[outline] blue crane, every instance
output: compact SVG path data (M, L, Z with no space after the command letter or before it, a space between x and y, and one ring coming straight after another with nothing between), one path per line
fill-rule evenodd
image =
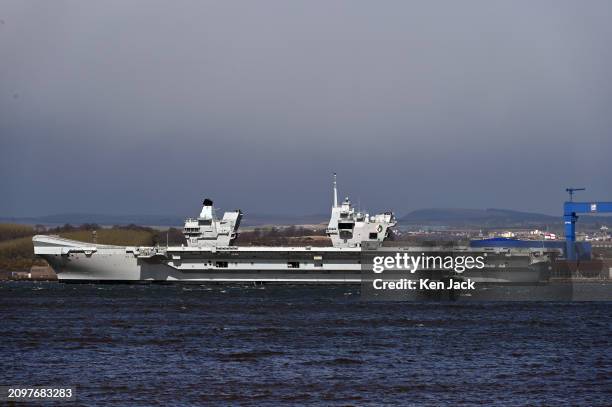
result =
M573 196L575 192L580 191L584 191L587 189L585 188L566 188L566 190L569 194L569 201L572 202L573 202Z
M566 188L566 190L569 194L569 201L564 202L564 218L566 245L566 256L568 260L576 261L577 257L575 243L576 239L575 232L575 225L578 218L577 213L612 213L612 202L573 202L573 196L576 191L584 191L586 188Z

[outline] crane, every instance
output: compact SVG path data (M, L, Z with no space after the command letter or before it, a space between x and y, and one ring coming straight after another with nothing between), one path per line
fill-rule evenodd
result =
M575 225L578 218L577 213L612 213L612 202L573 202L573 194L577 191L584 191L586 188L565 188L569 195L570 200L564 203L564 218L566 245L566 256L568 260L575 261L577 258L575 243L576 239L575 232Z
M570 193L569 194L569 201L572 202L573 200L573 196L575 192L580 191L584 191L587 189L585 188L573 188L569 187L571 188L566 188L566 192Z

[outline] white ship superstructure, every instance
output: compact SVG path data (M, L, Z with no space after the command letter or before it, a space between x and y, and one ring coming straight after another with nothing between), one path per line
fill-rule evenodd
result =
M143 247L106 245L81 242L50 235L33 236L35 254L46 259L56 272L60 281L73 282L83 281L124 282L148 281L155 282L283 282L306 283L361 283L362 251L380 246L397 222L392 212L373 215L354 210L348 198L338 205L336 178L334 174L333 203L330 220L326 231L332 242L331 247L261 247L232 245L237 236L242 214L240 210L225 212L222 218L217 218L212 201L205 198L199 217L185 220L184 231L187 245ZM473 253L487 253L489 269L480 271L477 277L480 281L499 281L512 280L512 273L527 281L539 281L546 257L531 250L514 250L511 255L505 248L475 249L465 247L456 250ZM418 253L447 252L448 248L410 247L402 250Z
M334 247L361 247L363 242L377 242L382 243L389 235L390 229L396 225L396 221L392 212L387 212L371 216L367 213L357 211L356 212L347 196L339 206L338 201L338 196L336 174L334 174L333 191L333 204L329 224L326 231L331 240Z
M229 212L225 212L222 219L216 218L212 200L206 198L203 202L203 206L199 218L186 218L183 231L188 246L193 247L208 247L229 246L237 236L237 232L242 218L242 212L239 210Z

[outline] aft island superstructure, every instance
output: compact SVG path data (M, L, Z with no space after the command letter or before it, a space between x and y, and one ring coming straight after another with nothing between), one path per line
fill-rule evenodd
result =
M237 246L233 244L237 236L243 214L240 210L228 211L218 218L211 199L204 199L199 217L185 220L183 231L187 244L179 246L117 246L86 243L48 235L33 236L35 254L46 259L56 272L60 281L71 282L250 282L321 283L360 283L362 274L362 255L364 250L371 250L381 246L389 236L397 220L392 212L371 215L354 209L348 197L339 204L336 178L334 174L332 213L326 231L333 245L327 247L315 247L307 246L285 247ZM471 253L484 253L488 260L487 269L474 271L471 278L480 281L510 281L517 279L528 281L539 281L549 261L544 253L532 250L478 249L462 247L453 249ZM448 252L448 247L406 247L401 250L417 253Z

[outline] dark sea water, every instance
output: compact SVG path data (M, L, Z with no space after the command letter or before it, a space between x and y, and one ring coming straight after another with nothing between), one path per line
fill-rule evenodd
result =
M0 385L77 385L77 400L64 405L377 405L603 405L612 405L612 302L505 302L473 303L451 302L360 302L359 287L256 286L65 285L58 283L0 283Z

